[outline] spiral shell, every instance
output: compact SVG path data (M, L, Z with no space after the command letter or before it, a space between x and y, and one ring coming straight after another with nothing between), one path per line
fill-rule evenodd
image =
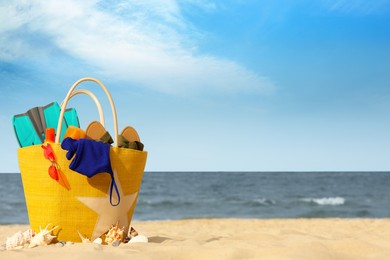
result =
M19 231L10 237L7 237L5 245L7 250L15 249L24 247L24 245L30 243L31 240L35 234L33 230L31 229L29 229L23 232Z
M84 243L91 243L90 239L83 235L77 230L79 236L83 244Z
M110 245L116 241L118 241L122 242L124 237L124 227L120 228L118 226L118 222L116 225L112 225L107 234L106 235L105 239L105 243L110 244Z
M31 248L34 247L38 246L47 245L51 243L51 241L57 236L52 236L50 233L55 229L59 227L57 226L49 230L48 229L48 228L50 224L49 224L45 227L46 228L42 230L41 226L40 228L40 232L38 233L31 239L29 247Z

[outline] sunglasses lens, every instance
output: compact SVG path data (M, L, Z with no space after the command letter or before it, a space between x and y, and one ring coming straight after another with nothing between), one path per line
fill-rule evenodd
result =
M55 165L51 165L48 170L48 172L51 178L55 180L58 180L59 179L58 174L57 167L56 169Z

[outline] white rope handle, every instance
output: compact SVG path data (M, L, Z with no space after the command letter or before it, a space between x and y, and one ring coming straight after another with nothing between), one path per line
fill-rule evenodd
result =
M116 111L115 106L110 93L104 84L100 81L94 78L90 78L88 77L86 78L82 78L75 82L68 92L61 106L61 110L60 114L57 128L57 132L55 140L56 143L59 143L61 132L62 126L62 122L64 117L64 113L67 105L70 99L75 88L81 83L85 81L89 81L97 83L105 92L109 100L111 107L114 126L114 136L115 146L117 146L118 142L118 125Z
M104 115L101 104L97 98L91 91L83 89L81 89L79 90L73 91L70 96L70 100L73 96L80 94L85 94L89 96L95 103L97 107L99 115L99 120L101 124L105 127ZM61 107L64 102L64 101L61 103Z

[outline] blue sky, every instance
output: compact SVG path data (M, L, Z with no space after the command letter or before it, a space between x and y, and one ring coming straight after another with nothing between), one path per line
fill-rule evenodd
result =
M81 77L96 77L108 86L116 104L120 130L129 124L137 129L149 154L146 171L319 171L390 170L390 1L335 0L255 1L218 1L196 0L174 1L4 1L0 3L0 132L3 143L0 147L0 172L18 172L17 155L18 146L11 123L12 116L53 101L61 102L72 84ZM77 96L69 105L77 108L82 127L86 127L90 121L99 119L92 100ZM108 103L98 86L86 84L101 100L105 110L107 129L113 131Z

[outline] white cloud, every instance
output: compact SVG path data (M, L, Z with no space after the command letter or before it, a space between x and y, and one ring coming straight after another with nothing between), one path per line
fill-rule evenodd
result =
M271 89L273 85L270 80L255 73L235 62L203 54L196 54L196 39L192 36L200 33L182 17L178 3L172 0L162 1L151 0L145 1L68 1L43 0L41 1L15 1L0 5L0 32L3 36L0 41L0 59L7 60L32 55L44 55L48 51L44 44L38 43L34 45L26 35L45 35L58 48L73 56L97 67L102 73L135 83L139 85L165 92L174 93L182 93L202 92L203 90L237 92L260 92ZM214 8L215 6L206 1L188 1L204 8Z

